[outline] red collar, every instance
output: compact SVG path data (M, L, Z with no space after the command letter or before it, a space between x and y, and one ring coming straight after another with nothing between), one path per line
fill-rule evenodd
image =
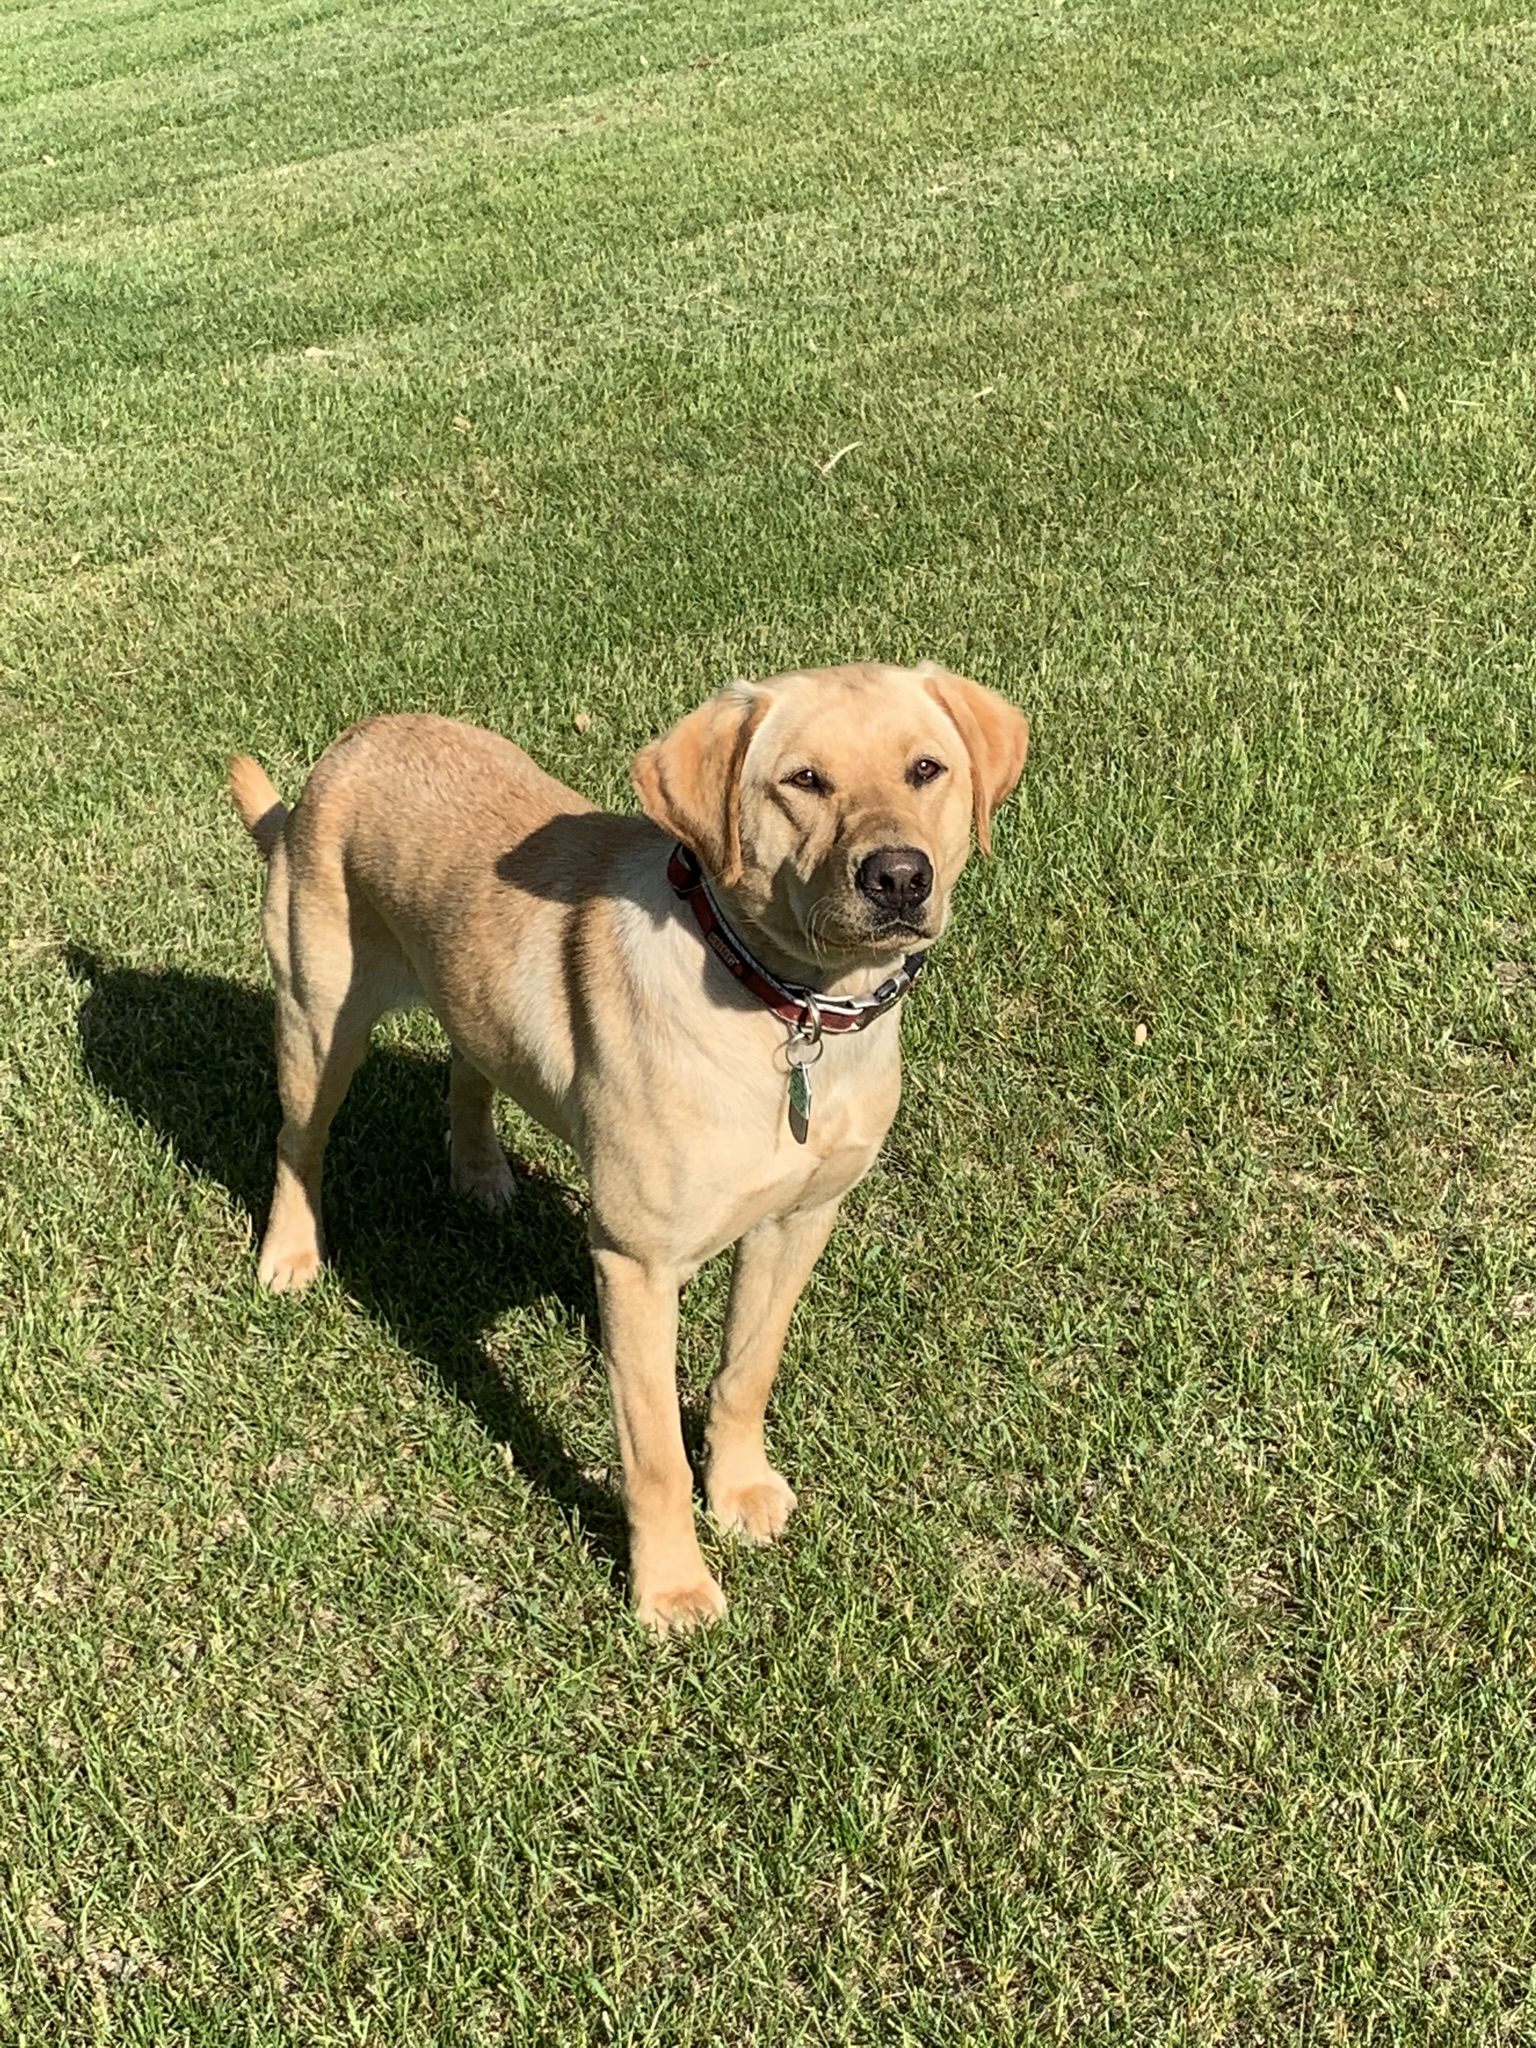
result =
M680 844L675 846L668 862L668 878L676 894L690 906L706 945L734 977L769 1010L805 1038L862 1030L895 1007L912 987L924 964L926 953L908 954L897 971L869 996L845 998L822 996L807 987L780 981L754 958L718 912L699 862L691 850Z

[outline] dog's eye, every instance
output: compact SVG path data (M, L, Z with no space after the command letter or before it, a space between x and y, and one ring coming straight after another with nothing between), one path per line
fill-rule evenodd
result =
M908 779L913 785L918 786L929 784L946 772L944 765L929 757L921 757L913 764L908 773Z
M801 790L818 793L824 793L827 786L821 776L813 769L807 767L794 772L784 778L785 784Z

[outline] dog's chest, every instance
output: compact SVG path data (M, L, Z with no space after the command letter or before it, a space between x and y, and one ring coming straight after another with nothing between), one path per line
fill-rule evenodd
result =
M837 1198L868 1169L885 1135L899 1101L900 1074L894 1045L824 1041L820 1057L807 1061L781 1053L756 1079L751 1127L758 1138L756 1165L763 1185L772 1192L772 1207L785 1210ZM746 1165L746 1146L737 1155Z

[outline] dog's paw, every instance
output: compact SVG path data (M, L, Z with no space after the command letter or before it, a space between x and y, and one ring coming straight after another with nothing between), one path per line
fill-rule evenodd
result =
M320 1252L314 1245L273 1246L269 1243L263 1246L258 1269L259 1280L265 1288L274 1293L298 1292L307 1287L318 1275L321 1264Z
M499 1152L489 1159L482 1154L462 1158L456 1154L450 1157L450 1179L453 1190L492 1213L510 1207L515 1199L517 1184L508 1162Z
M709 1510L718 1527L755 1545L771 1545L782 1533L797 1504L796 1495L781 1475L766 1465L744 1482L709 1484L707 1491Z
M728 1611L725 1595L713 1577L705 1570L703 1575L685 1584L650 1588L636 1587L635 1610L640 1622L660 1638L670 1634L687 1634L718 1621Z

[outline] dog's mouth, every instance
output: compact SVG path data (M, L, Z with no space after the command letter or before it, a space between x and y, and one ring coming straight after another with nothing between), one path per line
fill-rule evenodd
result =
M869 912L866 916L855 914L841 921L840 928L826 935L851 948L900 955L931 943L939 936L945 922L941 909L925 906L923 910L909 914Z
M921 904L898 907L873 904L840 889L817 898L802 908L794 904L791 914L803 956L815 961L822 971L859 961L899 960L903 956L926 947L939 937L947 920L947 900L936 892Z
M865 939L879 945L888 945L892 947L908 947L915 942L926 942L938 935L927 920L913 921L897 917L880 920L865 927L863 933Z

